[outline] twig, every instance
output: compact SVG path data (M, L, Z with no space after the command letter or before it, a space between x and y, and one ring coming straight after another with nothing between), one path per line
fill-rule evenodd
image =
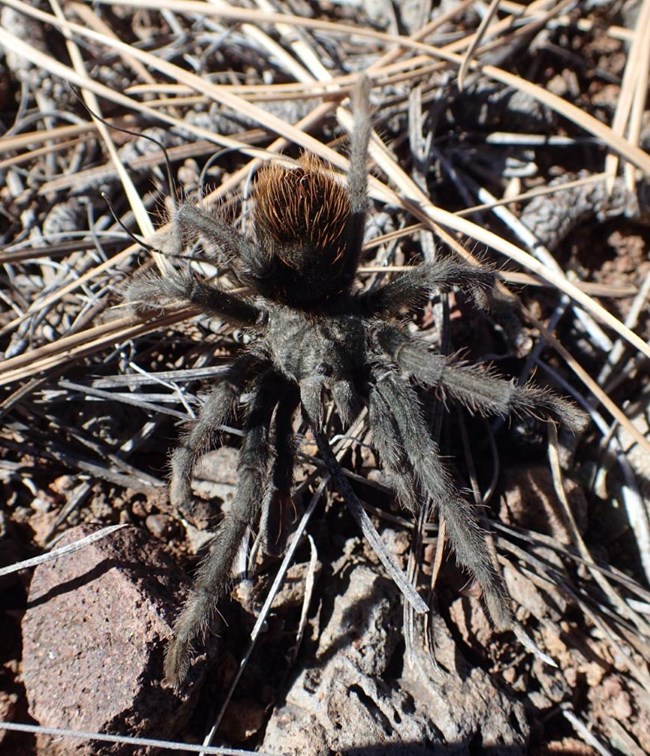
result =
M78 551L95 542L104 538L125 527L125 523L106 527L74 542L63 547L54 550L50 552L15 564L0 568L0 577L25 569L31 568L41 564Z
M348 480L343 473L340 466L329 445L328 441L321 431L316 430L316 424L312 422L312 429L321 457L327 466L336 486L343 497L347 507L367 540L391 577L405 597L410 603L416 613L421 614L430 611L425 601L421 598L395 561L382 542L378 533L353 490Z
M268 616L272 603L280 588L293 559L296 550L307 525L330 479L324 478L314 493L308 506L300 521L265 600L251 634L248 647L241 661L237 672L230 686L215 720L210 730L203 741L203 746L209 746L213 739L238 683L251 655L263 626ZM208 753L207 750L200 753Z
M589 730L586 726L574 713L570 708L562 708L562 712L564 716L571 724L576 732L584 741L588 745L595 749L602 756L612 756L612 753L601 744Z
M579 531L564 490L562 479L562 473L560 465L557 432L555 425L549 423L549 441L548 452L555 492L561 504L566 524L573 541L594 579L615 607L646 636L650 635L650 625L627 605L615 591L601 572L593 567L594 563Z
M202 753L208 756L272 756L272 754L256 751L219 747L207 747L174 741L147 738L123 736L77 730L54 728L0 721L0 729L58 737L63 737L100 742L125 744L133 747L140 746L146 748L163 748L176 751L183 751L191 753Z

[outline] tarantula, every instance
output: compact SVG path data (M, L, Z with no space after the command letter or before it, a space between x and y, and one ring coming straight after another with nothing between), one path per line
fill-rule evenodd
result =
M575 431L582 425L582 414L573 404L538 386L520 386L451 357L432 353L426 345L411 337L396 323L404 309L424 304L433 290L459 287L470 292L481 306L489 306L495 281L492 271L449 259L418 265L380 286L360 293L354 287L368 207L366 158L371 131L368 81L363 77L353 92L354 129L351 135L349 172L346 180L329 170L318 158L304 154L296 168L272 163L258 172L253 191L255 240L242 235L222 217L183 203L174 217L168 252L181 253L186 236L202 235L217 246L216 260L228 263L244 288L244 293L224 290L181 271L164 278L144 278L133 283L128 297L142 314L181 301L253 330L258 336L210 389L196 422L171 457L171 504L182 509L191 500L190 480L195 458L208 446L217 427L230 423L242 393L250 394L238 467L239 478L233 501L196 576L194 589L177 620L165 662L165 676L176 687L185 681L196 642L202 639L227 588L229 573L246 532L263 511L290 501L294 460L293 418L299 406L315 434L322 434L324 392L330 395L343 424L349 423L358 407L366 403L374 447L402 505L415 514L423 507L438 508L458 562L476 577L493 620L500 629L510 627L512 619L505 586L491 559L475 512L455 487L426 424L411 379L436 388L449 401L458 402L475 413L504 415L519 413L560 421Z

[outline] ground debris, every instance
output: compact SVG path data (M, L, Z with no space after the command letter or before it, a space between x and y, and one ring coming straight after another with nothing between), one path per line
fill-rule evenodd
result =
M350 572L347 590L336 597L332 615L320 636L315 662L300 673L287 692L284 705L276 709L269 722L262 750L305 755L338 752L361 755L369 747L373 753L410 754L447 752L450 746L458 753L469 753L470 743L506 749L513 754L524 752L528 731L523 707L496 687L488 675L475 668L464 677L435 666L423 651L418 651L415 664L402 664L403 644L399 595L394 586L371 566L359 565Z
M647 3L591 1L577 4L274 0L273 7L288 23L272 25L256 3L232 3L234 19L205 3L175 4L174 10L115 2L46 4L16 0L0 11L3 70L0 79L0 386L0 566L16 564L85 533L88 527L130 523L108 541L36 569L28 604L29 570L14 571L0 580L0 718L45 724L163 736L194 710L178 739L201 743L239 670L245 669L221 720L215 742L277 753L518 753L527 746L532 754L650 753L650 546L649 505L647 356L617 329L603 326L592 308L601 307L649 343L650 219L647 84ZM306 148L345 167L350 87L365 70L372 81L371 209L360 269L361 291L384 285L406 266L456 253L491 266L524 307L514 316L476 310L463 291L437 292L407 326L437 352L458 352L521 382L546 383L590 410L593 424L577 441L563 484L575 528L568 523L548 468L546 435L536 423L472 417L419 386L423 413L437 437L446 467L483 513L518 622L556 668L530 655L511 633L496 632L478 594L442 542L435 501L418 550L415 524L394 499L364 417L353 433L328 412L328 430L356 493L403 570L422 555L417 590L430 604L435 670L426 652L411 649L398 597L336 496L323 496L267 617L259 612L275 576L278 554L265 554L255 525L233 572L233 594L223 602L214 663L188 701L162 688L162 653L184 591L216 528L232 504L247 396L194 471L192 511L176 512L164 487L170 452L242 344L254 349L256 339L216 317L179 312L136 322L122 302L132 278L171 266L222 288L240 287L204 240L186 244L182 258L160 257L166 225L183 199L224 214L243 232L250 232L251 190L261 157L292 161ZM324 472L310 433L294 449L299 466L289 518L298 521ZM54 753L53 742L5 732L0 751L25 756ZM98 96L93 109L107 120L107 139L73 90L85 76ZM66 739L60 751L101 753L100 747ZM251 631L259 623L258 646L243 665ZM566 283L579 289L589 301L565 296Z

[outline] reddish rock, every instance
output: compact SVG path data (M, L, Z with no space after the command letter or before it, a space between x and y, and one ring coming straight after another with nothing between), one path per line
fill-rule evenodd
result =
M187 587L178 569L158 544L134 527L127 527L74 553L40 565L34 572L30 590L28 608L23 621L23 649L24 679L31 715L43 726L165 739L178 730L189 713L189 695L179 696L162 684L162 666L165 647L171 635L171 624ZM49 743L47 753L137 753L132 747L65 740ZM63 543L75 542L93 529L83 525L68 532Z

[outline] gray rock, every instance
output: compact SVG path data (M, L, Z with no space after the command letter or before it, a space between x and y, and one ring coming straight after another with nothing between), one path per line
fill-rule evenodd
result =
M268 724L262 750L290 755L310 756L324 753L367 754L378 756L382 754L467 753L478 744L492 748L491 753L523 754L528 738L528 727L522 705L511 700L482 669L468 669L458 655L458 649L442 620L435 621L437 657L450 671L435 665L423 650L414 649L414 659L410 663L403 660L401 608L400 598L393 584L373 568L363 565L351 571L347 590L336 598L332 616L320 635L316 664L302 672L288 689L284 705L275 711Z

